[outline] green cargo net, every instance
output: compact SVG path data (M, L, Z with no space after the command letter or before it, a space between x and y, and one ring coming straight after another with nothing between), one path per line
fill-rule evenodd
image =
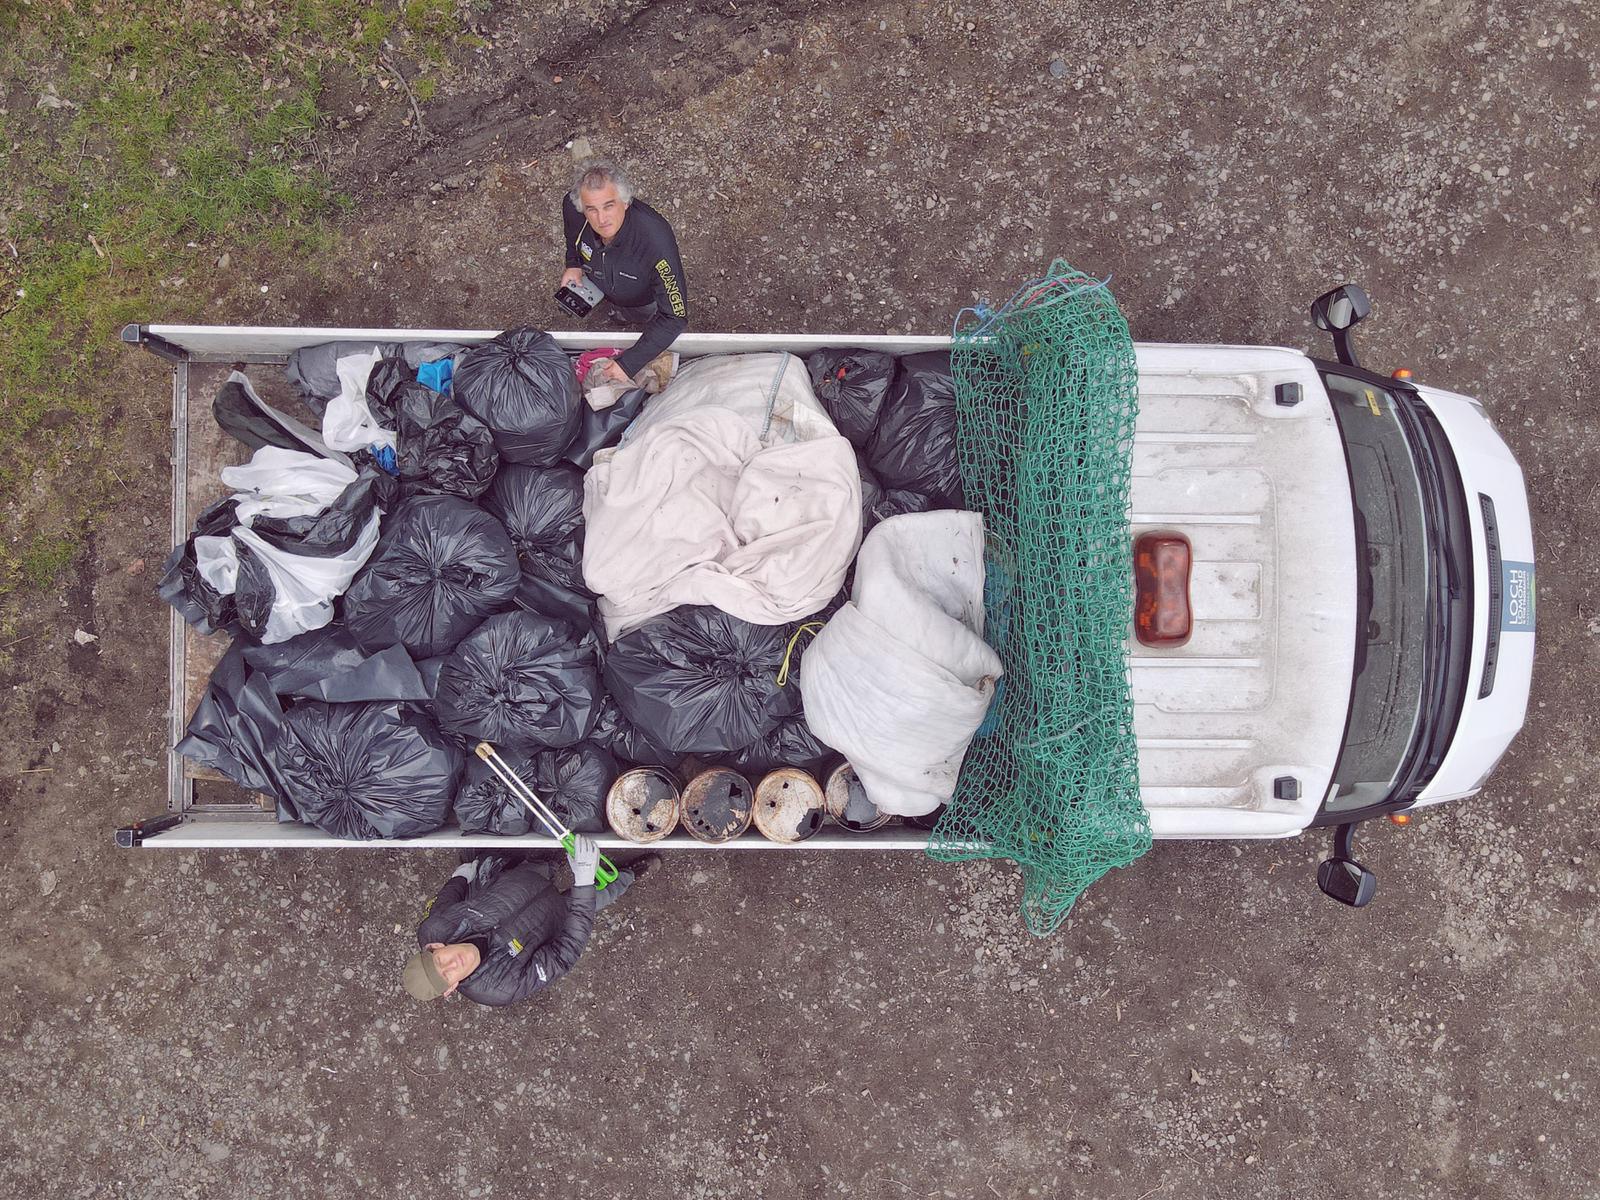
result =
M1041 935L1056 929L1084 889L1114 867L1126 866L1147 851L1152 841L1140 793L1126 650L1132 615L1132 551L1128 513L1132 445L1137 407L1137 367L1130 332L1107 286L1056 259L1046 277L1026 286L997 311L981 306L958 315L952 353L961 471L968 507L983 513L987 535L985 639L997 650L1006 668L995 702L966 757L955 795L935 827L927 853L939 861L1009 858L1023 868L1023 915L1029 930Z

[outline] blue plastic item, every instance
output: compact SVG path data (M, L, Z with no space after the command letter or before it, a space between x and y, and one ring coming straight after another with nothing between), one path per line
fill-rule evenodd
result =
M418 382L436 392L445 393L449 391L453 370L453 358L447 358L420 364L417 371Z

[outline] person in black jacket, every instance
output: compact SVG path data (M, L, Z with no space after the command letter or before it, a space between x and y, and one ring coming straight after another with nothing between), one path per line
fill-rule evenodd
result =
M571 855L573 886L569 894L558 891L549 878L549 864L532 861L515 862L499 854L485 855L459 866L432 902L417 930L418 952L408 960L403 975L404 988L416 999L432 1000L458 992L478 1004L500 1007L526 998L569 972L588 944L595 913L617 900L660 856L651 854L624 871L598 895L594 884L599 855L597 844L589 836L577 835Z
M635 344L622 352L606 370L606 379L626 384L651 360L666 350L687 326L687 282L672 227L660 213L634 196L631 184L622 169L607 161L593 159L581 168L575 186L563 200L565 263L561 287L587 276L606 296L617 315L627 322L643 322L643 331Z

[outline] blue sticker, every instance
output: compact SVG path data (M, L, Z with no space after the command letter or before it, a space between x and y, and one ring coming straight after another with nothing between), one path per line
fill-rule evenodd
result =
M1503 560L1502 565L1502 602L1500 616L1500 629L1506 632L1533 631L1535 622L1534 564L1529 562L1518 562Z

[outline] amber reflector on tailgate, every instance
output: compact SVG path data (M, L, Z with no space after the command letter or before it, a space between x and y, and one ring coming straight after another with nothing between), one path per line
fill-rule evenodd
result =
M1176 647L1187 643L1192 633L1192 615L1189 596L1191 549L1188 539L1181 534L1152 532L1137 537L1134 545L1135 595L1135 633L1140 643L1153 647Z

